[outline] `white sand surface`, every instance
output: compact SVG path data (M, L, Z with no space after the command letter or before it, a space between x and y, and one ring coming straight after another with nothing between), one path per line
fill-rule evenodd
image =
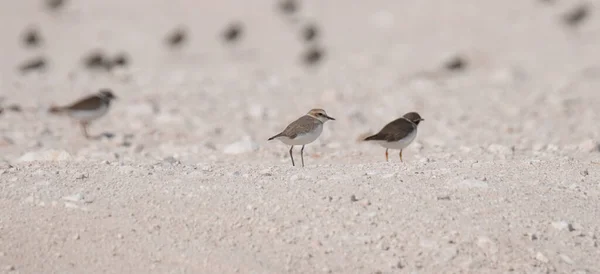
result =
M386 0L302 1L299 15L290 18L277 12L275 1L123 0L69 0L63 11L47 12L40 1L0 1L0 36L3 42L0 57L0 106L20 105L21 113L5 109L0 118L0 270L9 273L600 273L600 156L598 145L600 138L600 14L597 2L592 2L590 17L577 28L565 27L560 18L576 5L575 1ZM292 167L285 144L265 140L314 107L323 108L337 120L327 123L320 138L305 148L306 168ZM113 135L86 141L73 121L46 113L50 106L64 104L108 86L119 98L106 116L91 125L89 133ZM404 151L403 164L394 150L386 163L383 148L356 140L409 111L418 111L424 119L415 142ZM82 57L98 47L112 56L122 51L130 55L131 66L108 73L90 72L81 65ZM324 62L313 68L302 67L298 57L307 48L298 31L306 22L316 22L322 31L317 43L326 50ZM165 35L178 26L187 27L190 41L179 51L168 50L163 42ZM225 26L234 20L244 23L243 38L237 46L225 46L219 36ZM17 68L23 61L42 54L49 61L46 72L21 74ZM44 41L39 49L25 48L19 40L23 29L36 25ZM437 73L444 62L459 53L469 62L465 70L457 73ZM294 157L300 163L299 146Z

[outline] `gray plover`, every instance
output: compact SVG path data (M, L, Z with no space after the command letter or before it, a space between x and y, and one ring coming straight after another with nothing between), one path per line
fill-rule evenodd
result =
M295 145L302 145L301 153L302 167L304 167L303 152L305 145L311 143L317 139L322 132L324 123L329 120L336 120L328 115L323 109L312 109L305 115L296 120L290 124L280 133L268 139L269 140L277 139L286 144L291 146L289 152L293 166L295 166L292 152Z

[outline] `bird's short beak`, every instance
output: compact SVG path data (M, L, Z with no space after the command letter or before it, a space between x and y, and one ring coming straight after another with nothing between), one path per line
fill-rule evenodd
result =
M426 119L421 118L420 121L424 121Z
M336 119L327 115L324 116L330 120L336 120Z

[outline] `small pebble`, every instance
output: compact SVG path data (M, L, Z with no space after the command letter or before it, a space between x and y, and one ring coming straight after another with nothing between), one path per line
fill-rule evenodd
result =
M549 259L544 255L540 252L537 252L536 257L535 255L536 260L537 260L544 263L548 263L549 261Z
M560 231L561 231L568 228L570 224L564 221L556 221L558 222L554 222L550 225L553 225L551 226Z
M570 264L574 264L574 261L568 256L564 254L560 254L561 261L562 259L565 263Z
M355 202L358 201L358 200L355 195L351 195L350 200L351 202Z

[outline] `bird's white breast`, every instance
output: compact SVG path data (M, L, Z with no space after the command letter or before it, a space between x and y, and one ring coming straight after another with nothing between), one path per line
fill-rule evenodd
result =
M409 134L407 136L400 140L395 142L379 141L379 143L382 147L390 149L403 149L410 145L415 138L417 134L417 129L415 129Z
M105 114L108 110L108 105L106 104L102 104L99 108L91 110L70 110L68 113L69 116L75 119L80 121L87 122L97 119Z
M319 125L309 132L304 134L300 134L298 135L293 139L284 136L276 138L285 144L290 145L305 145L311 143L317 139L320 135L321 134L323 129L323 125L319 123Z

